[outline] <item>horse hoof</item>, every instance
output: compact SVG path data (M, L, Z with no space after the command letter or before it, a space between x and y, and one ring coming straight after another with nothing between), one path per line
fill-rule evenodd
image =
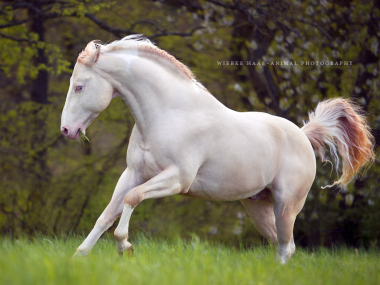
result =
M134 255L134 251L132 246L129 242L125 242L128 244L122 246L124 247L120 250L118 249L119 256L122 257L123 257L124 253L129 257L133 257Z
M282 265L283 265L287 264L291 256L290 255L290 254L287 256L283 254L277 253L275 259L276 261Z

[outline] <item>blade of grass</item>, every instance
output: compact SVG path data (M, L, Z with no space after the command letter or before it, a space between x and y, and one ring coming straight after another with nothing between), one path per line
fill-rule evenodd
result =
M85 140L89 141L87 142L90 143L90 141L84 133L79 129L78 132L80 133L81 139L84 145Z

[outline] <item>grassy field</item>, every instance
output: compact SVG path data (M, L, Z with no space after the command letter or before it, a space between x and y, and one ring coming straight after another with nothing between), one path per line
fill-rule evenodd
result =
M256 284L260 285L269 284L311 284L315 285L320 284L380 284L380 263L379 252L375 250L367 251L342 248L333 250L321 249L310 252L299 249L288 264L284 266L277 264L274 260L274 250L263 247L241 250L220 245L212 245L205 242L201 242L196 238L188 242L184 242L179 239L175 241L160 241L141 238L134 241L135 256L131 257L118 258L114 241L108 238L100 240L88 257L72 258L75 248L81 243L82 239L77 237L55 239L40 237L31 240L23 239L14 241L8 238L0 238L0 284L133 284Z

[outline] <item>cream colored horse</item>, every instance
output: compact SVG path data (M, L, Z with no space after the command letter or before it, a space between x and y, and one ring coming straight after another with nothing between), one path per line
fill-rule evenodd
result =
M145 199L166 197L177 194L217 201L227 201L240 200L258 231L271 242L278 243L278 257L281 263L286 263L294 252L293 228L296 217L303 207L306 197L315 177L316 167L315 155L312 146L323 156L324 143L328 144L333 155L337 158L337 149L343 161L343 174L337 184L345 184L364 165L373 158L372 139L364 118L357 113L356 107L347 100L336 99L320 103L314 113L310 114L310 122L301 129L286 119L259 112L238 112L228 109L217 100L198 82L187 67L140 35L133 35L107 45L102 45L91 42L79 56L70 81L70 86L62 115L61 131L70 140L79 139L79 128L83 133L90 124L109 104L114 97L121 97L128 106L135 120L127 154L127 167L121 176L109 204L99 218L90 234L78 248L76 254L87 255L104 231L108 229L121 214L121 219L115 231L118 252L133 250L128 240L128 226L133 209Z

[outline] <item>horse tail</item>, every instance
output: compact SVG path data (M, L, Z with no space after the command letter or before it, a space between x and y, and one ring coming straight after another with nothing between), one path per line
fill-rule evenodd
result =
M360 107L356 105L349 99L337 98L323 101L318 104L314 112L309 112L309 122L305 123L302 129L308 138L314 148L318 153L322 161L326 161L325 156L325 145L329 146L331 154L335 163L335 167L338 172L340 163L339 154L342 160L342 174L336 182L325 187L331 187L334 185L344 185L351 181L360 170L374 161L375 157L374 148L374 138L371 133L365 117L362 114Z

